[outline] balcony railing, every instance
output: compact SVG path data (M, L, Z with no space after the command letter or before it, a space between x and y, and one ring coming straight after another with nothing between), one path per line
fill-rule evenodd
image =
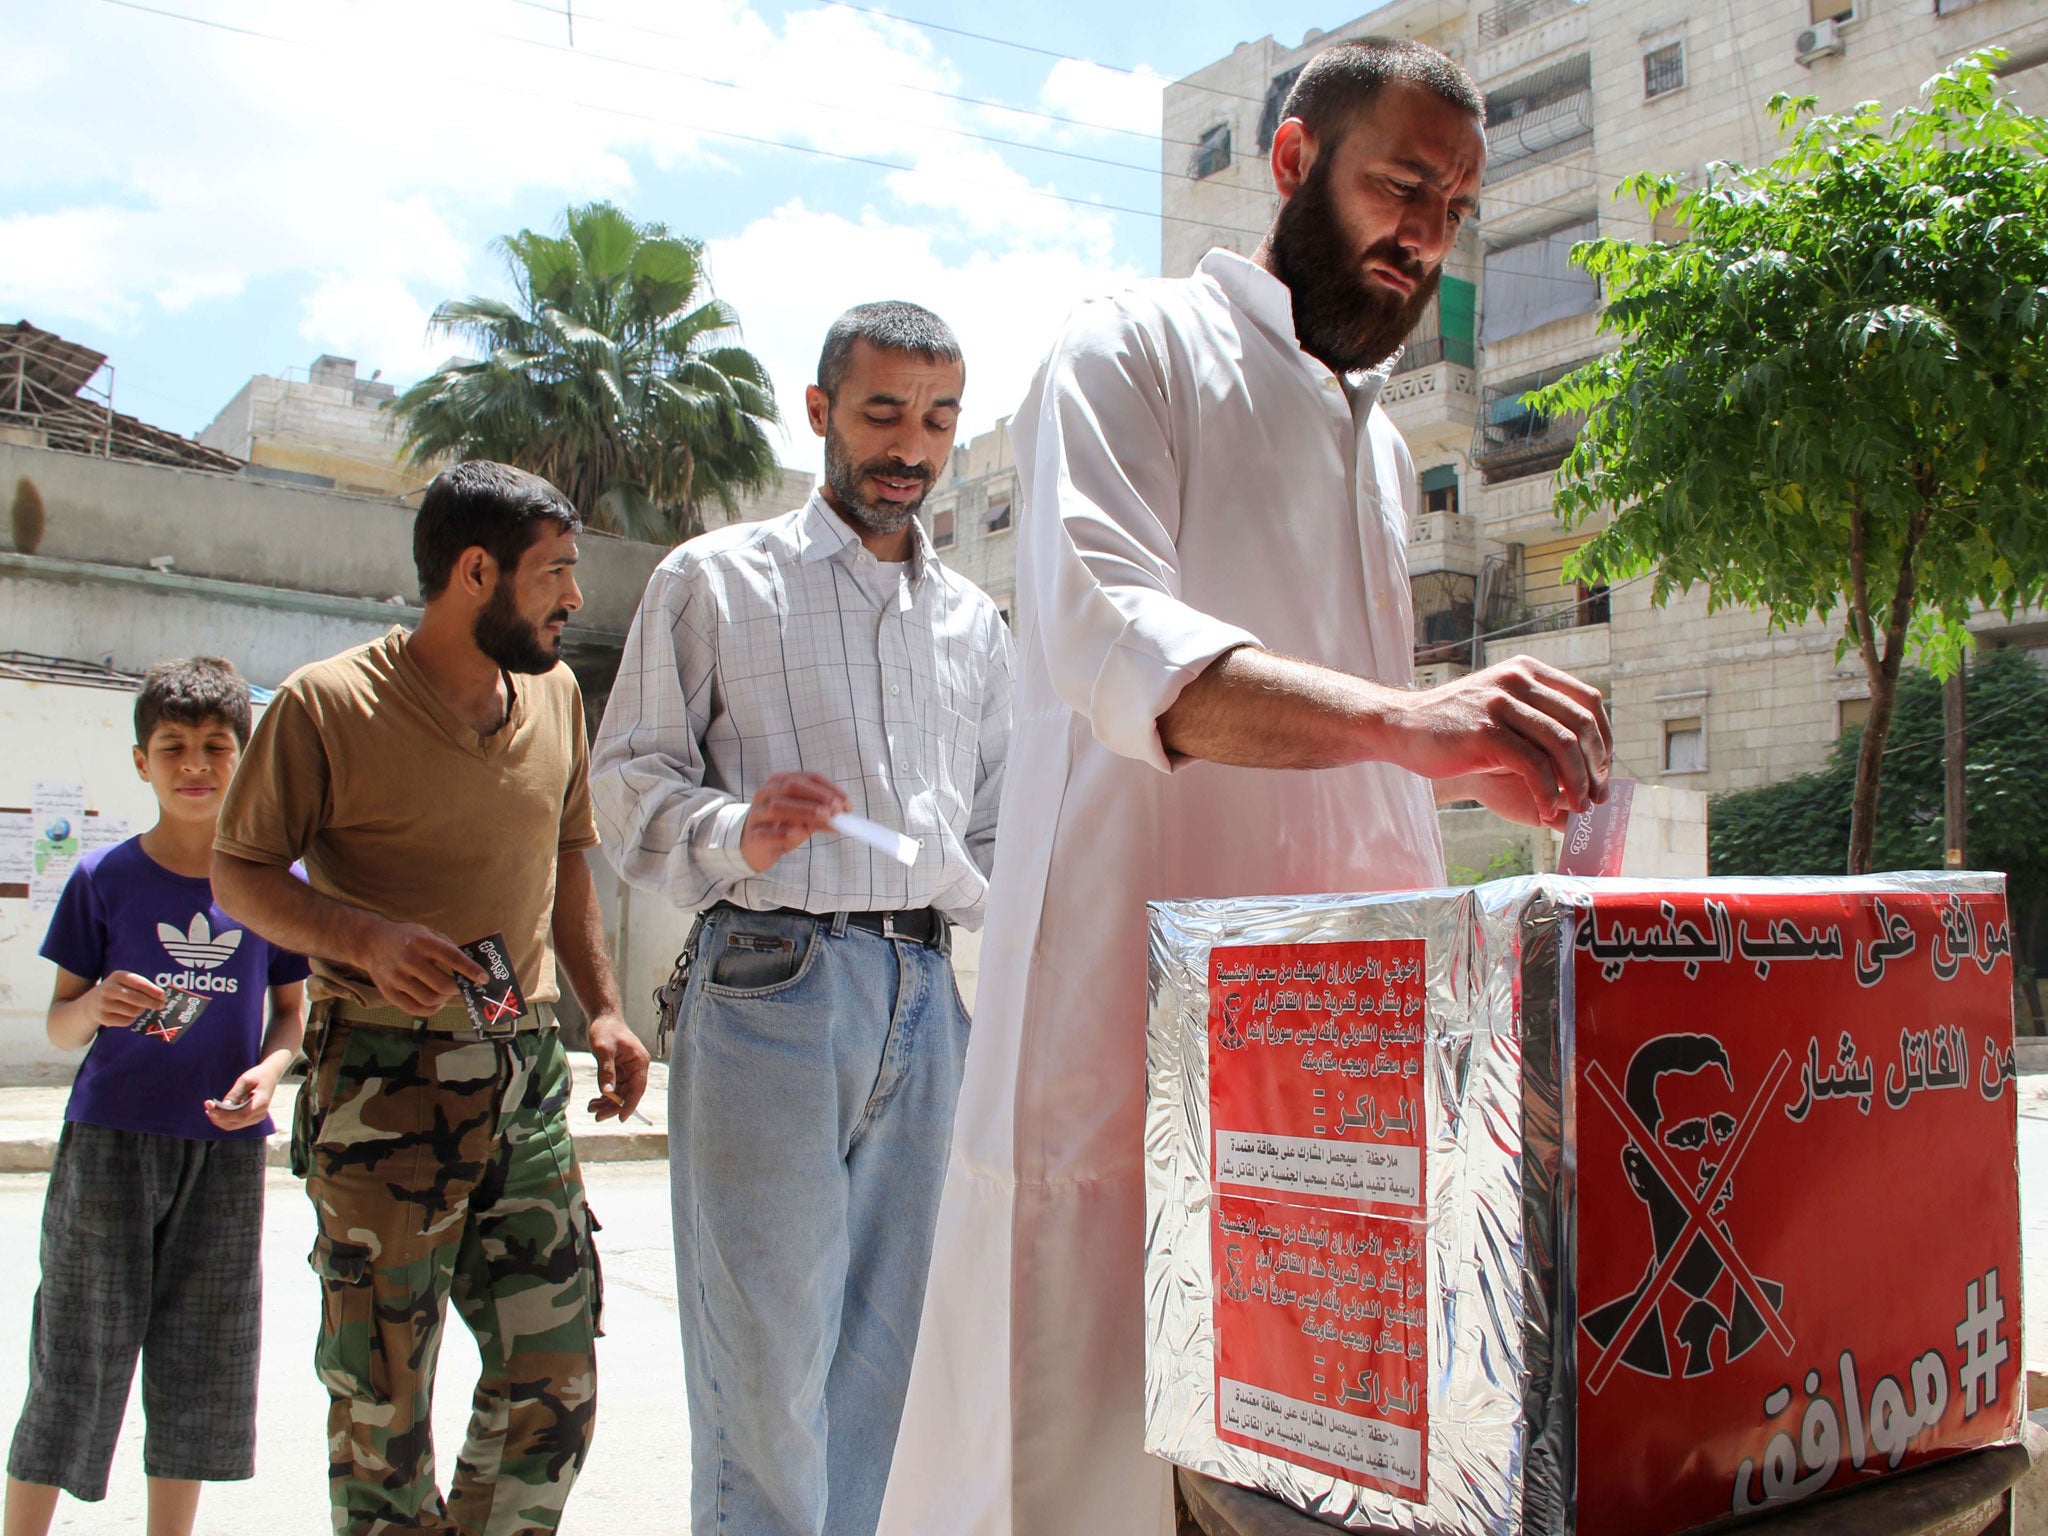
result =
M1480 14L1477 21L1478 40L1481 47L1489 46L1507 36L1577 8L1584 0L1505 0Z
M1420 666L1442 661L1467 663L1472 658L1475 630L1477 577L1452 571L1434 571L1411 576L1414 617L1415 662Z
M1522 398L1528 393L1556 381L1578 365L1569 365L1484 390L1480 404L1480 423L1475 433L1471 457L1487 484L1555 470L1570 451L1583 420L1577 415L1555 415L1530 408Z
M1406 343L1392 371L1396 375L1430 367L1446 362L1469 368L1474 366L1475 349L1471 341L1438 336L1416 338Z
M1485 180L1492 184L1513 168L1518 170L1574 152L1593 132L1593 106L1590 85L1590 57L1584 55L1544 69L1488 94L1486 101L1488 159Z

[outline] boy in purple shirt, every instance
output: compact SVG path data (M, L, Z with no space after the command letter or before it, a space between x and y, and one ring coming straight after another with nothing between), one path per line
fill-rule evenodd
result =
M150 1536L190 1536L202 1481L252 1477L263 1189L270 1099L302 1040L305 962L237 924L214 904L208 874L219 809L251 728L250 691L229 662L195 657L151 668L136 707L135 765L160 802L159 821L145 834L81 858L61 896L41 953L60 968L46 1026L53 1044L88 1050L74 1083L49 1181L42 1233L41 1276L32 1323L30 1389L9 1452L5 1518L7 1536L38 1536L49 1529L60 1489L88 1502L101 1500L138 1355L142 1357Z

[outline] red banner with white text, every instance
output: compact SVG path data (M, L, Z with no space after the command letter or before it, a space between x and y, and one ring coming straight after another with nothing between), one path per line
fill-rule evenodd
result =
M1978 894L1706 895L1601 892L1575 916L1567 1128L1576 1150L1575 1224L1578 1529L1587 1536L1673 1531L1863 1483L1887 1472L2015 1435L2023 1394L2010 934L2003 898Z

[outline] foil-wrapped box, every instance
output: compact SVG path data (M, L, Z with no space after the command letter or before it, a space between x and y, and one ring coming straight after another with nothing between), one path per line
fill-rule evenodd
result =
M1858 879L1639 881L1535 877L1446 891L1162 903L1152 907L1148 1060L1147 1449L1348 1526L1465 1536L1658 1536L1837 1491L1965 1449L2017 1439L2023 1388L2010 930L1999 876L1904 873Z

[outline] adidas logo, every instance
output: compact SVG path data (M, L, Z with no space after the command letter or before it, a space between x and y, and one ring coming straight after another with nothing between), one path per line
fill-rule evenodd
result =
M228 929L217 936L212 933L206 913L195 912L185 933L169 923L159 923L157 932L164 949L176 961L195 970L214 970L225 964L236 952L243 936L242 930Z

